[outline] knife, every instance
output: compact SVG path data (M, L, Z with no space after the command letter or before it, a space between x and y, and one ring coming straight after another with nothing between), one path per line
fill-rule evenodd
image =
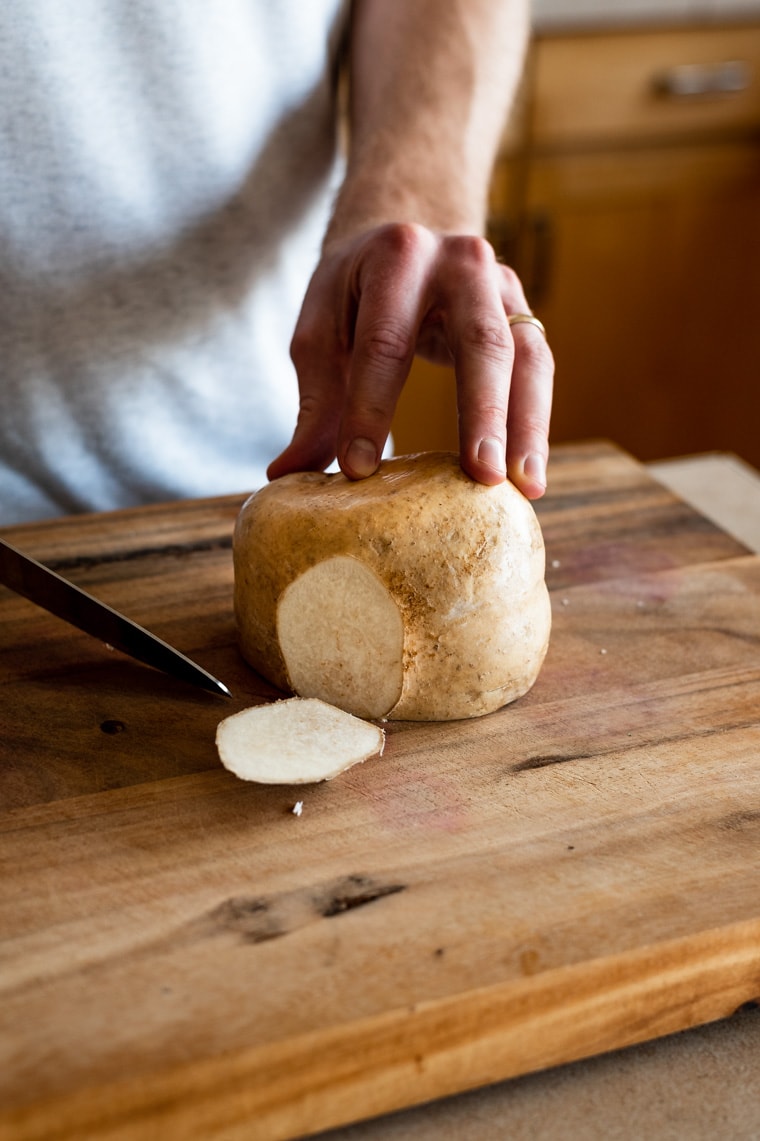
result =
M67 622L136 659L170 675L229 698L230 692L223 683L164 641L0 538L0 583Z

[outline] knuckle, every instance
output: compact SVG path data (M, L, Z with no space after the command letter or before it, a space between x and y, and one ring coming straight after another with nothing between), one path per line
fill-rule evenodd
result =
M478 402L476 410L479 418L482 422L489 424L495 424L503 427L507 418L505 404L492 399L482 402Z
M461 264L465 264L475 270L490 270L495 262L495 256L493 248L486 239L477 235L464 235L449 235L445 240L445 251L455 261Z
M478 354L502 362L511 360L514 351L513 346L506 323L485 319L475 319L468 322L462 333L462 341L464 347Z
M324 373L329 369L334 377L342 374L344 358L347 346L339 330L335 330L324 322L312 322L299 324L290 341L289 354L299 376L313 373L317 364Z
M316 330L306 323L302 323L298 326L293 335L290 344L290 357L297 369L312 357L315 351L317 339Z
M318 418L321 412L321 406L316 394L305 393L300 395L298 414L298 422L309 422Z
M522 364L532 371L546 372L550 374L554 373L554 359L551 349L543 337L533 330L531 335L522 337L516 351L519 355Z
M414 350L413 340L408 331L399 324L389 320L375 322L367 329L363 338L362 350L368 361L380 364L403 365L409 360Z
M518 425L511 425L512 429L519 427L520 436L524 441L533 440L540 443L546 440L548 434L550 418L548 407L544 412L538 411L526 414L521 417Z
M353 409L353 415L359 434L367 434L364 429L369 429L369 435L387 424L389 414L387 408L376 399L365 399L360 407Z
M510 265L499 263L499 271L502 277L503 282L510 294L515 294L519 296L522 292L522 283L517 273Z
M383 254L399 260L415 259L424 250L429 246L433 235L423 226L417 223L403 222L386 224L377 232L377 243Z

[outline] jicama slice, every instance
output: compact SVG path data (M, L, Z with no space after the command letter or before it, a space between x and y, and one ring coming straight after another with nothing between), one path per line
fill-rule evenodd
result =
M382 752L385 738L384 730L315 698L296 697L245 709L223 720L217 727L216 744L223 765L241 779L266 784L303 784L330 780L354 765Z

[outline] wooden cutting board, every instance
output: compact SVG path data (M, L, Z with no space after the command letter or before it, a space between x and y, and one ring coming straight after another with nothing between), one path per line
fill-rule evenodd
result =
M220 717L276 693L247 669L237 655L231 605L231 530L241 496L6 529L7 537L182 649L228 683L235 696L229 704L133 662L0 589L0 1138L288 1138L668 1033L729 1014L760 991L760 560L650 479L640 465L608 444L556 448L547 498L540 505L554 610L553 640L541 677L527 697L488 718L449 724L390 724L385 754L328 784L302 789L245 785L220 768L213 741Z

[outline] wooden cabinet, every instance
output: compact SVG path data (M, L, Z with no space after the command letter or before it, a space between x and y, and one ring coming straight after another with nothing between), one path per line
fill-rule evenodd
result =
M557 365L552 441L609 436L644 460L713 449L733 450L758 466L760 456L760 24L540 37L532 45L517 139L500 157L493 179L491 236L500 253L519 270L535 311L546 324ZM414 402L431 382L428 371L416 375L399 413L399 442L407 448L424 414ZM428 406L440 390L451 447L453 387L443 380L424 393Z

